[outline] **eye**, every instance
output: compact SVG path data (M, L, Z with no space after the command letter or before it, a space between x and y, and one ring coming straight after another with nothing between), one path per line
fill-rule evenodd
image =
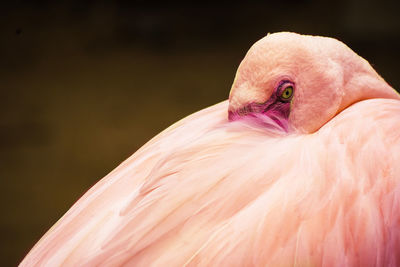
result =
M282 89L280 95L279 94L280 98L284 101L287 101L291 99L293 95L294 89L292 85L288 85Z

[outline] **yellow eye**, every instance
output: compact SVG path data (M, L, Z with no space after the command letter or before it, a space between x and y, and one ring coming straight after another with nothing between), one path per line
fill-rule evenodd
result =
M286 87L283 91L282 90L281 97L282 99L287 100L291 98L293 94L293 87L291 86Z

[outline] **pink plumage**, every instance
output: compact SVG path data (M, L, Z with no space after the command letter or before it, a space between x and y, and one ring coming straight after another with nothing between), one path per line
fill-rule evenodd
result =
M400 97L372 68L367 62L335 39L286 33L269 34L249 50L239 68L228 100L198 112L178 122L155 137L87 192L40 240L24 259L20 266L258 266L400 266Z

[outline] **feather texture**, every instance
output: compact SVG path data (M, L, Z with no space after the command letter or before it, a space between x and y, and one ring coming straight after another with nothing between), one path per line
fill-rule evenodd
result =
M229 122L227 118L228 102L223 102L194 114L175 124L154 138L86 193L47 233L29 253L20 266L200 266L400 266L400 131L400 100L372 99L359 102L346 109L329 121L316 132L311 134L282 133L271 130L249 120Z

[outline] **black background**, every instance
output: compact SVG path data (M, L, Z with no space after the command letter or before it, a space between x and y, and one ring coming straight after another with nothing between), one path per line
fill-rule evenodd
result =
M45 232L53 225L84 192L153 136L182 117L227 98L237 66L250 46L269 32L287 31L335 37L343 41L359 54L368 60L394 88L400 88L399 61L400 29L399 6L396 2L349 0L332 1L331 5L323 1L301 0L284 1L204 2L193 3L134 1L16 1L1 5L0 13L0 178L2 207L0 225L0 266L16 265Z

